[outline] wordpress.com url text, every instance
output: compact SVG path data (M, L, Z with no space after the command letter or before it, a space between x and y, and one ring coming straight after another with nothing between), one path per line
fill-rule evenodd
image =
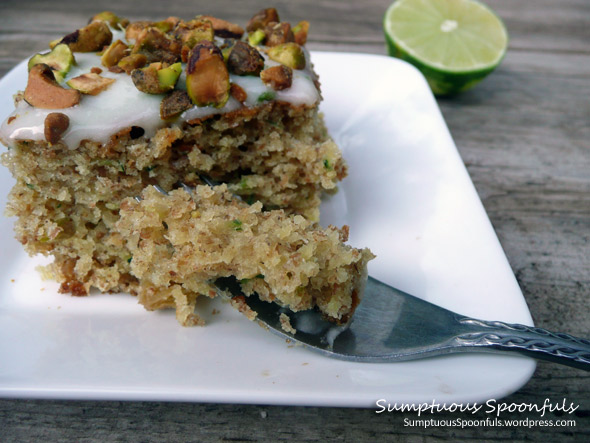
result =
M572 419L567 420L537 419L500 419L496 417L495 418L475 419L465 419L461 418L449 419L438 419L434 418L424 419L416 419L404 418L404 426L409 427L419 427L423 428L440 427L471 428L469 427L525 427L529 428L540 427L576 427L576 421Z

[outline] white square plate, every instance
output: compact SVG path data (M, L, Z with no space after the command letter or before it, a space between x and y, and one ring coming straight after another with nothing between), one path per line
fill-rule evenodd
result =
M130 295L93 295L81 299L57 293L57 283L42 281L34 268L46 259L29 258L13 238L11 219L0 219L2 250L0 261L0 396L45 398L151 400L372 407L378 399L394 402L479 402L508 395L526 383L536 367L533 360L516 356L473 354L394 364L351 363L330 359L289 344L267 332L220 301L206 301L200 310L209 316L207 327L183 328L178 325L172 312L146 312ZM368 267L373 276L403 290L460 313L484 319L533 324L527 306L423 75L409 65L393 58L371 55L315 52L311 55L322 82L324 101L322 107L329 130L344 152L350 171L338 194L326 200L322 207L322 224L350 224L352 245L370 247L377 257ZM24 61L0 81L0 116L3 120L12 110L12 94L26 84L26 65ZM13 181L5 167L0 169L2 207ZM210 315L214 307L222 313Z

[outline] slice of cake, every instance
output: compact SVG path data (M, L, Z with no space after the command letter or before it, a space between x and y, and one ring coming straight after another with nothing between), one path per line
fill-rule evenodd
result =
M236 277L244 295L256 292L262 300L276 302L296 312L317 307L326 318L339 323L346 322L360 301L361 288L366 278L366 263L373 257L369 251L356 249L344 244L348 234L347 227L340 230L333 227L325 229L299 215L289 216L282 210L264 211L260 202L249 205L228 192L225 184L217 187L199 186L191 193L179 188L164 196L153 187L145 188L139 200L128 198L121 203L120 218L110 235L117 236L130 254L129 259L131 273L142 282L137 289L139 301L148 309L176 306L178 319L183 323L192 323L200 321L194 313L196 294L217 295L215 281L221 277Z
M304 21L293 27L279 19L276 9L268 8L254 15L245 28L214 17L201 15L187 21L172 17L156 22L130 22L106 11L94 16L88 25L51 43L50 51L31 57L26 89L15 96L15 110L0 128L0 139L9 149L1 158L17 181L9 196L7 214L17 216L16 235L29 254L53 255L52 273L61 284L60 292L86 296L93 286L103 292L127 291L139 295L139 299L148 309L176 306L180 321L189 324L197 295L208 295L217 269L220 274L251 280L241 285L246 293L256 292L294 308L320 306L328 316L339 320L349 315L355 304L352 292L370 254L334 242L336 231L317 228L321 193L334 190L347 171L340 152L326 130L318 109L321 98L318 80L305 47L309 24ZM272 276L280 267L259 272L265 279L251 279L248 255L237 255L241 264L191 272L185 269L177 278L162 280L162 265L147 262L146 242L129 242L145 231L147 204L160 197L150 194L138 205L129 200L155 184L170 192L181 184L196 186L201 175L224 184L222 188L210 191L217 199L212 213L210 238L222 248L234 244L226 236L216 237L215 227L232 211L254 211L260 219L282 220L281 230L299 228L302 240L268 239L285 258L303 248L302 254L313 251L319 275L297 269L301 285L297 290ZM153 232L153 248L175 249L174 239L161 227ZM341 265L319 246L306 246L320 236L330 237L330 251L344 251ZM195 270L207 263L197 244L191 243ZM174 253L168 258L169 271L191 256ZM265 233L246 225L254 243L263 244ZM211 204L200 187L190 205ZM181 197L174 192L155 206L170 205ZM239 204L227 198L229 194L242 197ZM328 287L336 288L333 296L327 296ZM339 291L351 289L348 298ZM138 210L136 219L128 210ZM164 209L159 217L170 217Z

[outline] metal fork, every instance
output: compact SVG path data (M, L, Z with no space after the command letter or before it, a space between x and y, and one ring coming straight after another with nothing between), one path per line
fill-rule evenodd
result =
M398 290L369 276L365 288L363 298L348 324L344 326L339 326L324 320L319 312L313 311L293 312L273 303L262 301L255 295L246 297L246 304L257 313L257 320L273 332L323 354L338 359L361 362L388 362L405 361L461 352L498 352L509 351L590 371L590 340L575 337L564 333L552 332L536 327L475 319L450 311ZM292 327L297 331L293 334L282 329L280 314L288 315ZM221 287L235 292L226 281Z
M524 325L474 319L445 309L403 292L368 276L362 300L348 323L342 326L324 320L319 312L314 310L294 312L277 304L260 300L256 294L244 298L246 303L257 315L256 320L270 331L329 357L358 362L388 362L405 361L462 352L515 352L539 359L546 360L590 371L590 340L579 338L566 334ZM243 296L235 278L219 278L214 283L222 296ZM284 331L281 320L281 314L287 315L295 333ZM211 187L218 184L206 177L200 178ZM184 189L190 192L192 188L181 184ZM166 194L164 190L156 186L159 192Z

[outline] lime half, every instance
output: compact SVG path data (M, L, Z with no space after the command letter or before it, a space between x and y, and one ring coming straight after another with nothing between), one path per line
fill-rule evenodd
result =
M456 93L467 89L479 82L499 65L506 52L508 41L508 36L505 26L495 13L481 3L471 0L397 0L388 9L384 17L384 31L390 55L406 60L416 66L425 76L435 94L444 95Z

